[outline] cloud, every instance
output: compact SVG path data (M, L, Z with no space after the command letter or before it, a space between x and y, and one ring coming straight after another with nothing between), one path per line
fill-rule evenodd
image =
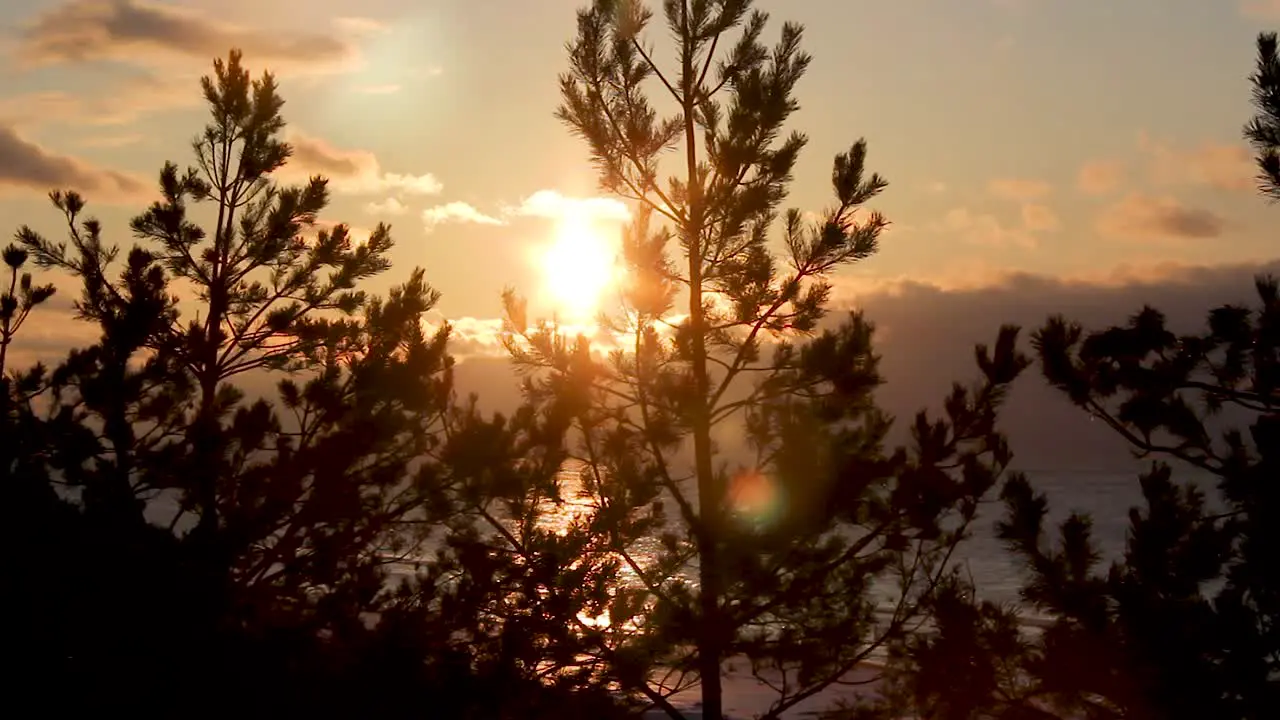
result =
M1256 188L1256 169L1249 149L1244 144L1227 144L1207 141L1189 149L1179 149L1166 142L1142 133L1139 138L1139 149L1150 158L1150 173L1152 182L1158 185L1184 184L1206 186L1224 190L1250 192Z
M69 350L89 346L100 339L101 329L96 323L79 318L73 306L77 293L77 287L69 282L54 282L58 287L57 293L33 312L31 317L14 339L7 356L7 369L26 369L38 363L54 366L66 359ZM42 276L37 281L46 282L52 279L48 276Z
M917 279L899 280L850 296L840 292L827 322L834 324L846 317L842 310L860 308L875 326L874 345L882 359L879 369L886 381L876 392L877 404L897 419L890 441L904 442L912 417L922 408L939 409L953 382L978 377L972 349L975 343L991 343L1002 323L1022 325L1021 343L1029 353L1029 334L1051 315L1063 312L1094 330L1123 322L1146 303L1163 310L1175 332L1202 329L1207 310L1223 303L1254 303L1253 276L1264 271L1280 275L1280 262L1211 267L1169 264L1117 269L1092 276L1058 277L1025 273L1002 273L979 285L953 289ZM1030 470L1130 470L1137 467L1126 444L1114 433L1072 405L1060 392L1050 389L1034 366L1017 381L999 417L999 427L1008 433L1015 467ZM469 317L451 321L459 359L457 385L460 395L476 392L488 410L509 412L521 402L518 379L499 342L501 326L498 320ZM837 277L838 286L849 278Z
M1053 313L1064 313L1094 330L1123 322L1147 303L1165 312L1175 332L1202 330L1208 309L1224 303L1257 304L1252 282L1256 273L1280 273L1280 263L1215 266L1164 265L1141 268L1118 268L1103 276L1066 278L1011 272L982 286L949 291L927 282L911 281L860 295L848 307L860 307L876 326L876 348L883 356L881 370L887 382L876 394L885 409L899 417L898 435L917 409L927 405L936 408L952 381L975 377L972 344L992 341L1001 322L1023 325L1022 342ZM1031 367L1016 384L998 424L1008 433L1016 467L1061 469L1133 466L1127 448L1112 432L1091 421L1059 393L1047 388L1039 372Z
M196 106L203 102L199 84L199 71L192 70L188 73L179 72L163 75L156 73L140 72L96 92L74 93L59 91L43 91L0 97L0 122L15 127L35 126L56 123L76 125L107 126L129 124L146 115Z
M370 36L383 34L389 31L390 27L384 22L373 18L350 16L334 18L333 24L336 29L343 34L349 35Z
M1150 241L1216 238L1224 232L1226 225L1224 220L1209 210L1187 207L1172 197L1164 196L1157 197L1134 192L1104 210L1097 220L1097 229L1102 234L1116 239Z
M953 210L946 220L951 229L969 233L971 243L984 245L999 246L1017 245L1024 247L1034 247L1036 243L1035 233L1052 232L1060 229L1060 221L1055 211L1046 205L1035 201L1044 199L1052 193L1053 186L1044 181L1020 178L992 179L988 185L988 192L999 198L1021 203L1020 213L1022 221L1022 228L1005 228L996 217L989 215L974 215L963 209Z
M1046 205L1029 203L1022 206L1021 211L1024 229L1033 232L1055 232L1061 228L1061 223L1055 211Z
M504 329L503 319L497 318L478 318L466 316L447 319L451 329L449 346L451 354L456 358L463 359L476 357L497 358L506 358L506 353L502 343L502 336ZM446 321L441 315L427 323L430 330L434 330Z
M412 195L435 195L442 191L443 185L432 174L412 175L384 172L376 156L368 151L336 148L325 140L292 130L287 137L294 150L290 162L280 171L283 178L301 179L317 173L330 179L330 186L337 192L352 194L402 193Z
M147 137L139 133L127 133L108 135L86 136L77 140L77 144L84 147L103 148L119 148L141 143Z
M76 158L57 154L21 137L11 128L0 126L0 189L7 187L44 194L55 189L69 189L81 192L91 201L110 202L138 199L148 188L149 184L134 175L95 167Z
M624 203L610 198L594 197L579 198L567 196L555 190L545 189L531 194L518 204L501 206L497 213L486 212L467 202L453 201L427 208L420 213L428 233L441 224L462 223L495 226L509 225L514 218L533 218L559 221L565 218L573 218L594 222L626 222L630 217L630 211ZM372 213L383 212L400 215L405 208L396 198L390 198L385 202L368 204L365 209ZM312 164L333 166L332 170L350 170L348 163L339 161L337 154L330 150L324 154L325 162Z
M365 211L370 214L379 215L402 215L407 212L407 208L401 201L394 197L390 197L382 201L377 201L371 202L365 205Z
M996 216L989 214L975 213L965 207L958 207L949 211L940 222L932 224L929 229L935 232L953 234L958 234L965 243L991 247L1012 247L1033 248L1038 243L1035 235L1026 228L1008 227Z
M358 87L357 91L363 94L378 95L394 94L399 92L403 88L398 84L383 84L379 85L373 85Z
M1256 19L1270 20L1280 18L1280 0L1240 0L1239 5L1239 10L1243 16Z
M339 225L346 225L348 237L356 244L366 244L372 235L372 230L366 227L356 226L333 220L317 219L311 226L302 228L300 236L307 240L312 240L322 231L331 233Z
M1110 193L1117 189L1123 180L1125 171L1125 167L1122 162L1113 160L1095 160L1084 163L1079 170L1077 177L1077 187L1081 192L1091 195L1100 195Z
M577 216L600 220L624 222L630 218L630 211L626 204L611 198L575 198L566 196L554 190L541 190L529 196L518 207L505 209L508 214L556 219L568 216Z
M428 232L432 230L438 225L448 223L468 223L486 225L502 225L506 224L504 220L485 214L469 204L461 201L455 201L429 208L422 212L422 219Z
M356 49L339 33L305 33L234 25L195 10L144 0L73 0L38 16L21 35L17 53L19 59L33 65L42 65L110 60L137 64L141 61L161 61L175 57L198 59L203 63L211 57L222 57L230 47L240 48L256 62L269 64L274 68L290 67L321 69L344 64L356 58Z
M988 190L991 194L1004 199L1019 201L1026 201L1045 197L1052 191L1052 187L1049 183L1037 180L1013 178L995 179L989 182Z
M938 410L952 383L977 377L972 345L992 341L1001 323L1022 325L1022 344L1029 352L1029 334L1051 314L1063 312L1092 330L1123 322L1146 303L1163 311L1175 332L1202 330L1208 309L1226 303L1254 305L1253 278L1259 274L1280 275L1280 262L1205 266L1165 263L1136 267L1122 267L1089 275L1058 277L1018 272L989 275L982 284L954 287L915 278L881 282L853 295L839 291L827 323L841 322L847 309L862 309L875 326L874 345L882 359L879 368L886 382L876 391L877 404L897 419L889 442L902 442L914 414L923 407ZM1125 444L1101 423L1092 422L1058 392L1047 387L1038 369L1030 367L1015 384L998 419L999 427L1008 433L1014 467L1031 471L1034 478L1048 471L1077 470L1129 471L1137 467ZM448 319L454 330L450 350L459 360L455 376L461 398L475 391L484 410L509 412L521 403L520 380L500 346L501 320L471 316ZM68 349L94 341L98 329L92 324L72 320L73 287L64 287L42 311L41 322L28 325L9 352L13 366L18 368L38 359L56 363ZM851 279L845 276L836 277L838 291ZM446 320L437 314L427 324L437 326Z

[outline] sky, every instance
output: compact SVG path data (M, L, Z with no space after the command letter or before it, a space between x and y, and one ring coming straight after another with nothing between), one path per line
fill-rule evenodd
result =
M969 298L986 291L1070 286L1088 289L1150 288L1126 299L1172 295L1213 268L1249 268L1276 257L1270 229L1279 210L1258 197L1241 128L1250 116L1248 80L1258 31L1280 27L1280 0L760 0L775 36L784 20L800 21L813 62L797 92L801 107L791 125L810 136L787 205L814 212L828 206L830 159L862 136L869 142L869 166L891 182L876 206L893 224L879 254L838 277L836 297L846 304L915 287ZM243 48L248 68L278 75L295 155L285 180L317 172L330 176L335 199L322 218L366 232L382 220L393 226L395 268L372 286L383 290L420 265L443 295L439 310L471 342L494 327L505 286L537 298L553 289L542 262L568 217L594 218L609 228L627 209L599 193L584 145L553 117L579 0L254 0L4 0L0 13L0 226L28 225L56 237L60 219L43 197L52 187L81 189L112 240L130 243L127 221L155 197L155 178L164 161L192 162L189 141L205 123L197 79L232 47ZM48 320L33 341L49 343L79 331ZM983 321L997 328L1001 309L987 305ZM1012 309L1025 304L1016 294L1004 296Z

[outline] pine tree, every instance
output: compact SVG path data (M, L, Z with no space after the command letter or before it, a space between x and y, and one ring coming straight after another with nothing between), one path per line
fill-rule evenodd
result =
M271 176L288 160L292 149L281 139L283 102L270 72L253 81L235 50L200 82L212 119L193 143L197 164L183 172L173 163L166 164L159 177L160 200L131 223L135 236L147 243L141 250L173 276L194 286L204 314L181 324L176 312L168 312L169 324L146 339L147 348L169 354L187 368L197 388L198 422L192 424L191 496L202 531L210 532L218 525L219 421L229 402L227 380L255 369L296 370L317 365L326 337L343 322L327 316L332 311L350 316L365 300L354 284L388 269L386 255L392 244L388 226L379 225L365 244L353 245L346 225L320 231L314 243L306 241L300 231L311 227L328 201L327 180L316 176L302 187L282 187ZM100 225L92 219L78 226L85 201L76 193L57 193L52 199L68 220L73 252L63 243L52 243L24 227L21 242L41 265L63 268L91 282L77 308L85 318L98 319L105 302L118 300L118 292L105 272L118 250L102 243ZM216 219L208 230L190 219L191 204L211 206Z
M61 674L91 707L139 707L133 677L155 678L160 686L146 701L161 705L189 691L212 706L272 693L295 710L326 697L338 704L340 684L318 693L324 662L350 662L331 648L367 635L363 617L385 603L387 558L417 552L422 532L442 522L441 509L424 507L421 497L443 473L432 460L452 398L447 326L426 335L423 318L439 298L419 269L384 299L368 297L355 285L388 267L389 229L381 224L366 243L355 245L344 225L306 237L328 200L323 177L300 187L279 187L270 176L290 157L271 74L252 83L235 50L201 83L214 120L195 143L199 168L180 173L172 162L160 173L161 200L131 223L139 243L122 255L96 219L84 217L86 201L73 191L50 194L67 225L67 240L54 243L25 226L5 258L16 271L25 259L69 272L82 288L74 310L101 331L98 343L74 350L52 370L39 366L17 377L14 413L27 444L13 448L25 481L45 492L17 493L6 483L6 513L22 527L5 546L7 561L45 622L32 625L32 642L11 649L30 652L30 671ZM243 375L283 371L277 399L248 399L230 382ZM4 324L6 342L36 303L52 291L21 280L22 293ZM36 550L43 545L83 558L87 570L72 578ZM190 218L188 204L212 204L217 223L209 234ZM195 297L180 298L175 280L189 283Z
M526 304L512 292L506 298L510 350L527 377L526 388L534 403L550 403L572 418L589 513L575 525L574 563L630 579L589 604L609 621L577 627L603 679L678 718L669 695L700 682L704 718L723 717L722 663L733 658L779 692L768 717L774 717L843 678L889 637L900 634L946 572L947 561L984 493L1009 459L993 421L1005 387L1024 366L1011 329L1002 332L993 353L977 351L986 378L971 389L958 386L946 402L947 421L916 418L913 451L883 451L889 420L873 403L877 375L871 324L856 312L836 329L821 329L831 290L830 273L873 255L887 220L865 207L888 183L866 169L867 145L860 140L835 158L831 177L836 203L815 223L795 209L779 215L805 136L784 131L798 105L793 94L811 59L801 49L801 27L787 23L771 49L762 40L768 17L746 0L664 2L663 15L676 47L673 67L663 70L644 34L653 14L638 2L600 0L580 12L557 116L587 142L603 188L631 202L636 214L623 239L627 282L620 311L601 318L625 342L607 355L547 324L531 327ZM754 459L717 449L718 434L745 437ZM883 623L872 620L879 594L896 579L901 585L888 590L892 607ZM771 234L780 227L783 254L775 254ZM668 182L658 176L665 167L680 168Z
M11 376L9 362L9 349L34 308L46 302L56 292L53 284L35 285L32 274L22 271L29 258L28 253L15 243L4 247L2 258L9 275L7 286L0 294L0 431L7 440L0 449L0 484L11 488L22 471L14 465L21 457L19 452L25 433L30 430L30 418L26 416L25 399L38 390L40 372Z
M19 291L4 317L4 339L11 340L29 311L51 292L17 276L25 258L69 272L81 288L75 312L98 329L98 340L54 365L14 374L1 448L8 461L0 491L0 571L6 579L6 661L15 692L30 691L45 708L63 714L109 709L165 717L181 704L197 716L401 715L425 710L453 717L613 717L623 709L619 699L588 676L574 675L573 644L562 641L580 606L557 606L526 590L538 583L582 586L570 568L490 553L476 530L508 486L545 488L559 466L564 422L553 409L524 408L512 418L487 418L454 397L447 325L428 333L425 317L439 299L420 269L382 298L367 296L356 286L387 266L390 230L380 225L367 243L355 245L344 225L308 236L327 200L322 177L301 188L279 187L270 177L290 156L271 75L252 84L235 51L202 84L214 121L194 144L199 167L181 174L171 162L160 174L162 199L131 223L138 243L126 250L115 244L75 192L50 194L67 227L66 240L56 243L24 227L6 256ZM277 379L275 394L248 398L235 383L251 376ZM202 202L216 224L208 234L191 217ZM56 697L42 696L50 677L65 687ZM421 571L395 582L389 567ZM570 671L547 683L547 667Z
M28 259L28 253L22 248L11 243L3 252L3 262L9 271L8 286L0 295L0 382L7 383L7 358L10 345L34 308L43 303L53 296L55 289L52 285L35 285L31 273L21 271Z
M973 587L961 587L933 612L940 632L901 643L880 717L990 718L1268 718L1280 707L1280 577L1273 556L1280 543L1280 487L1275 483L1280 455L1280 364L1280 283L1264 275L1255 280L1256 307L1226 305L1210 310L1203 332L1175 335L1158 309L1145 306L1124 325L1091 332L1060 315L1052 317L1033 337L1043 377L1076 405L1126 439L1138 456L1158 459L1139 478L1144 505L1131 509L1125 555L1108 568L1101 568L1088 516L1074 514L1055 528L1047 527L1048 500L1022 475L1011 477L1001 492L1007 510L998 532L1026 566L1023 603L1053 618L1041 634L1029 635L1018 628L1017 609L972 600ZM1258 37L1257 71L1251 77L1256 114L1243 131L1256 149L1261 195L1280 198L1280 61L1274 32ZM968 668L971 681L957 689L956 667ZM1168 461L1195 475L1179 483Z
M1244 130L1245 138L1254 146L1259 172L1259 189L1262 194L1272 199L1280 198L1280 57L1277 53L1277 34L1272 32L1260 34L1257 40L1258 55L1255 72L1251 77L1253 88L1253 103L1256 113Z

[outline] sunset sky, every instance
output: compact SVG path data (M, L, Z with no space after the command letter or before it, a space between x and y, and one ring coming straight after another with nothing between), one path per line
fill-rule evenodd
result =
M1250 263L1274 258L1273 209L1254 193L1253 169L1239 130L1250 114L1248 81L1257 31L1280 26L1280 1L1191 0L761 0L775 37L783 19L804 23L813 65L800 87L795 127L811 136L789 204L815 212L827 204L830 157L864 135L870 144L870 165L892 182L878 206L894 224L879 254L843 279L849 289L902 279L947 288L992 285L1012 271L1101 283L1159 276L1171 267ZM58 219L43 197L53 187L81 188L113 238L128 242L127 221L154 196L154 178L165 159L190 163L189 141L205 122L196 79L232 46L241 47L254 74L269 68L280 76L298 172L330 175L336 198L325 218L367 230L383 219L394 226L396 268L379 286L404 278L418 264L445 296L440 309L448 318L497 318L504 285L536 295L546 280L538 261L563 215L617 217L619 207L599 199L583 145L552 117L579 0L254 0L147 2L143 0L4 0L0 16L0 217L11 230L24 223L56 235Z

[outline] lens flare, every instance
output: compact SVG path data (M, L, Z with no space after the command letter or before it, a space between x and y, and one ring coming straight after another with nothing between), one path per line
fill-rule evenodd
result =
M768 524L777 518L782 508L783 502L782 493L776 482L757 470L748 470L739 473L730 480L727 490L727 497L731 509L734 513L751 522L759 524Z

